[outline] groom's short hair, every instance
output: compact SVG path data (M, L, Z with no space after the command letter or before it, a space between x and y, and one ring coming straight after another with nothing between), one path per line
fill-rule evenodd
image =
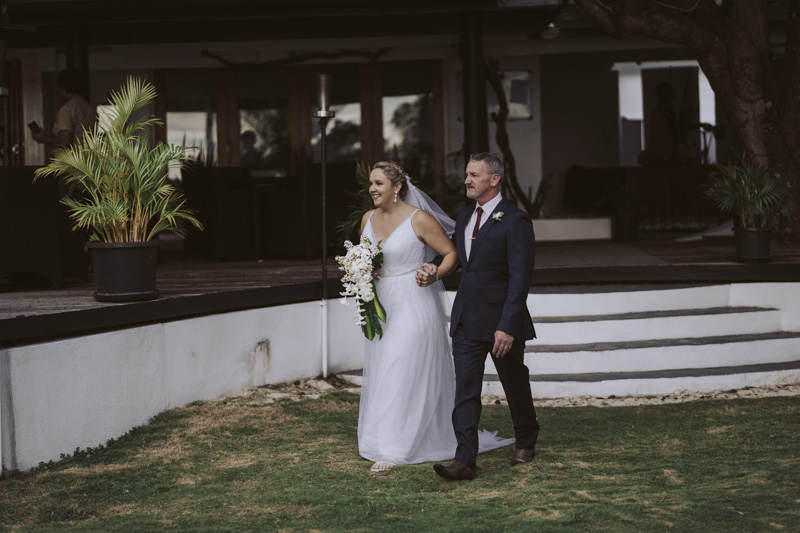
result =
M496 174L503 178L504 176L504 163L500 157L490 152L478 152L470 155L469 162L482 162L485 164L487 171L491 174Z

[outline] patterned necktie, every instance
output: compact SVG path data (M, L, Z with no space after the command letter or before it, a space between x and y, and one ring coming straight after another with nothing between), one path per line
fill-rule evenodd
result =
M473 240L474 241L477 235L480 228L480 224L482 212L483 212L482 208L478 207L477 210L477 216L475 225L473 231L471 240Z

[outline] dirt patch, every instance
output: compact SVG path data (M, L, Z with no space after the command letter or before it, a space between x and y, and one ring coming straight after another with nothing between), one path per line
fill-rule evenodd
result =
M729 429L733 429L733 426L722 426L718 427L711 428L706 432L709 434L719 434L727 432Z
M333 391L348 391L360 395L360 387L354 385L335 376L331 376L325 379L320 378L297 380L293 382L273 384L247 389L222 399L223 403L244 404L257 406L278 403L285 401L293 401L318 398L323 394Z
M546 511L530 509L522 513L522 516L529 518L533 518L549 520L555 520L561 518L563 515L561 511L557 510L548 510Z
M776 396L800 396L800 383L794 384L754 387L746 387L739 389L721 390L709 392L683 391L676 393L664 395L625 396L595 397L549 398L534 398L535 406L554 407L588 406L601 407L608 407L654 405L709 400L771 397ZM481 399L484 404L498 403L505 404L505 399L485 396Z
M759 398L778 396L800 396L800 383L792 384L724 390L709 392L684 391L666 395L591 397L553 398L534 398L535 406L552 407L587 406L604 407L651 405L721 399ZM295 401L310 398L317 398L330 391L344 391L360 394L360 387L335 376L331 376L325 379L320 378L299 380L288 383L273 384L245 390L219 400L225 403L257 405L265 405L287 401ZM482 396L482 403L486 405L493 404L507 404L506 399L493 396Z
M672 483L677 484L681 484L684 482L679 478L678 478L674 471L666 469L663 472L664 476Z

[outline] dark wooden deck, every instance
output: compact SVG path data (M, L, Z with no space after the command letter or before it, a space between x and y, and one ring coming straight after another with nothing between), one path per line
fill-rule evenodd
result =
M0 280L0 346L30 343L48 339L68 337L106 330L225 312L313 300L321 297L321 260L303 261L299 260L222 262L164 259L159 266L157 281L160 297L153 301L121 304L95 302L93 298L94 284L76 278L64 280L60 289L41 283L27 287L16 286ZM734 243L724 240L707 240L684 242L660 240L644 240L632 243L622 243L610 241L546 242L537 244L537 262L532 285L532 292L565 286L651 284L689 284L772 281L800 282L800 246L774 244L772 262L762 264L736 264ZM328 298L338 298L340 272L331 258L328 267ZM457 273L447 279L448 288L455 288L459 279Z

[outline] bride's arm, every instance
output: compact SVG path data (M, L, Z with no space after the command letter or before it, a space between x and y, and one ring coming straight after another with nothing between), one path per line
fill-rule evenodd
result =
M442 257L442 260L433 276L431 282L445 277L454 271L458 265L458 259L455 246L451 240L445 233L442 227L434 218L424 211L419 211L412 220L412 226L418 238L435 251L438 255Z

